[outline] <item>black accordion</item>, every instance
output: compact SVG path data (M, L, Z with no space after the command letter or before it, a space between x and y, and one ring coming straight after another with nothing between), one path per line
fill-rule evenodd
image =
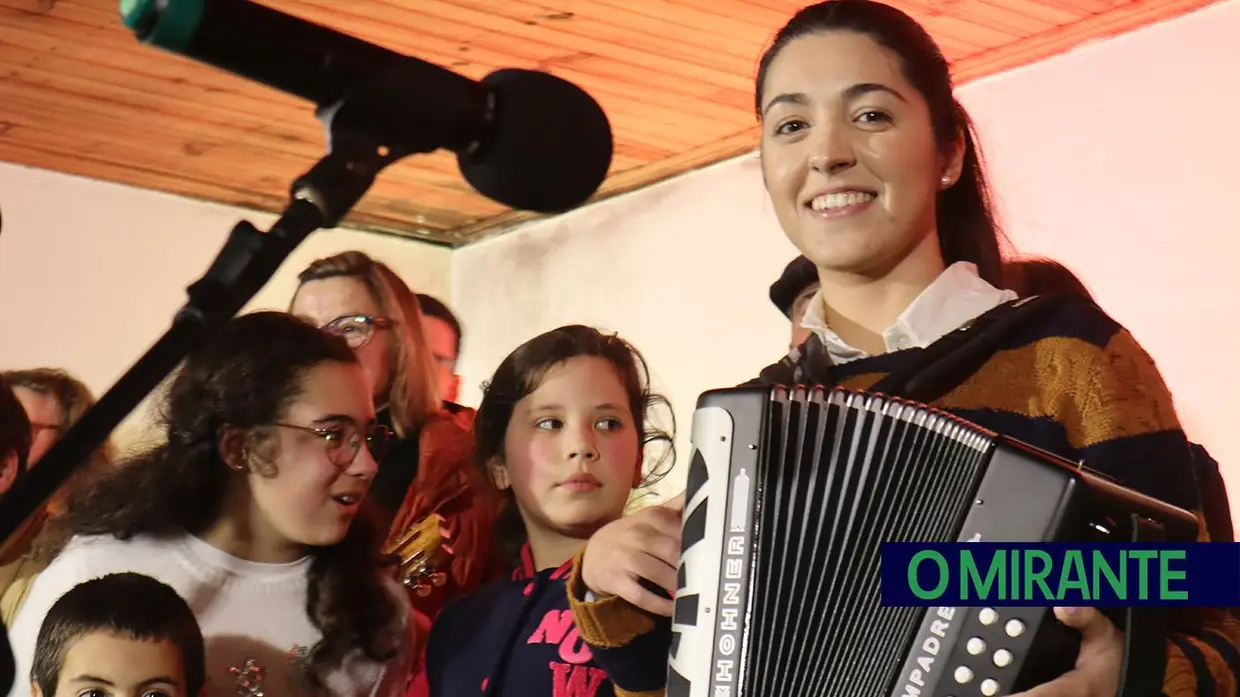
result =
M1063 542L1194 541L1198 526L1192 514L1129 490L1078 464L990 432L947 413L909 401L837 388L799 387L748 387L710 391L700 396L692 423L692 445L666 697L994 697L1027 689L1071 670L1079 648L1079 634L1056 621L1050 607L930 608L881 606L880 563L882 542ZM1128 628L1126 675L1145 669L1142 686L1157 695L1163 674L1165 632L1144 613L1148 626ZM1135 621L1134 609L1119 609L1118 626Z

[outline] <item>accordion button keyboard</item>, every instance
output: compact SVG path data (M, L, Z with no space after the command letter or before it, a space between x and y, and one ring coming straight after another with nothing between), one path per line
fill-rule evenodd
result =
M998 619L998 614L993 608L984 608L978 613L979 621L984 625L988 626L994 624Z
M957 682L963 684L970 682L973 678L973 672L967 666L961 666L955 669L954 677Z
M966 648L969 653L973 655L979 655L985 651L986 647L985 641L978 637L971 637L966 644Z
M997 694L999 687L998 683L992 679L987 679L982 681L980 688L981 693L986 697L992 697Z
M1001 649L996 651L993 657L993 661L996 667L1002 668L1011 664L1013 656L1008 650Z
M1007 622L1005 626L1005 632L1011 637L1017 637L1024 633L1025 625L1019 620L1014 619Z

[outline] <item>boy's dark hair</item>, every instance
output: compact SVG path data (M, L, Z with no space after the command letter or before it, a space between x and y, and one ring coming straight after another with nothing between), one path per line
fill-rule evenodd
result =
M546 332L521 345L503 360L486 386L474 425L476 463L488 481L492 481L488 467L493 458L503 458L507 430L517 404L540 387L550 370L575 357L586 356L604 359L615 368L627 395L635 426L643 448L659 442L666 447L661 456L655 456L642 481L641 487L650 487L668 473L662 466L674 460L674 415L667 410L671 428L664 430L652 423L652 411L657 405L669 406L667 400L650 389L647 367L643 357L632 345L615 335L605 334L594 328L580 325L568 325ZM504 564L511 568L519 564L520 552L528 537L513 494L511 489L503 492L504 506L495 523L497 550Z
M435 317L447 323L452 329L457 338L456 349L459 353L463 337L462 328L459 320L453 312L443 302L432 296L419 293L417 297L421 311L425 317Z
M0 462L7 458L10 453L16 452L18 456L18 475L23 474L26 470L29 453L32 443L32 432L29 418L23 406L14 393L8 381L0 376Z
M77 640L91 633L108 633L140 641L168 640L179 648L189 697L200 694L205 681L205 656L204 641L197 620L186 602L169 586L151 577L135 573L117 573L90 580L78 585L60 597L45 616L38 635L30 679L36 683L45 697L55 695L66 654Z

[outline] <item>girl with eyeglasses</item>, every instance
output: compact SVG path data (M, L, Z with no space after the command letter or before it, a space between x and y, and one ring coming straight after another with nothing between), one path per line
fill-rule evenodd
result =
M434 515L442 520L442 532L450 538L450 559L427 569L411 597L421 625L426 629L447 599L472 591L494 575L491 552L492 529L499 502L471 465L473 410L442 402L439 396L434 358L425 340L418 298L388 266L354 250L312 262L299 276L300 284L291 302L290 312L347 340L366 371L379 422L391 428L397 437L388 456L379 460L379 470L370 494L388 527L388 541L393 544L415 526Z
M90 578L118 572L140 572L170 585L191 604L207 642L208 696L229 697L248 690L250 694L392 697L403 693L413 653L409 601L379 553L381 535L361 511L388 439L388 430L376 421L364 371L347 343L287 314L264 312L238 317L188 357L166 394L164 441L81 483L71 492L66 514L56 523L68 543L36 581L9 631L19 676L29 676L37 634L45 613L62 594ZM30 695L30 681L17 679L10 697Z

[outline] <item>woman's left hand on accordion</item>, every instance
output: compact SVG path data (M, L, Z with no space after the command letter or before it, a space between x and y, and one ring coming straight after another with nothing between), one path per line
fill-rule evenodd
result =
M1118 689L1124 649L1122 633L1106 616L1094 608L1055 608L1055 615L1063 623L1081 632L1081 646L1074 669L1055 679L1012 697L1114 697Z
M677 583L677 569L681 547L681 516L684 504L684 493L662 504L646 508L605 525L591 536L583 554L580 573L585 586L594 594L602 597L617 596L649 613L670 617L673 611L673 598ZM650 590L647 584L666 590L665 598Z

